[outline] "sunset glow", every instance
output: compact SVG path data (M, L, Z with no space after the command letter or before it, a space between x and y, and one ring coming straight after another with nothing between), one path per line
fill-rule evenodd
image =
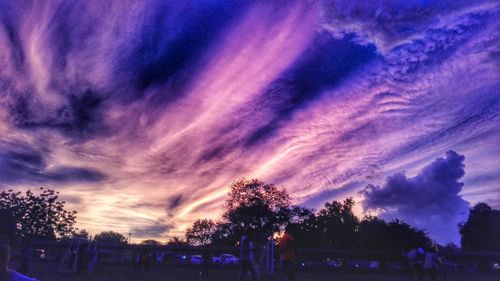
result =
M197 218L216 218L220 216L230 183L240 177L259 178L266 182L285 186L296 204L318 209L326 202L351 196L360 202L366 196L375 196L357 209L361 216L366 205L380 210L403 207L378 200L377 193L369 194L360 192L369 184L405 193L385 182L387 177L404 171L409 184L438 182L425 177L441 164L447 169L436 174L447 176L448 171L461 169L459 156L447 153L450 149L463 156L465 176L449 178L453 184L443 183L442 194L432 197L425 191L413 195L430 205L421 208L437 213L431 224L416 213L395 213L414 225L427 229L432 237L444 242L457 240L458 234L447 236L438 228L444 219L452 226L466 219L463 209L478 202L485 202L498 209L500 205L500 8L497 1L399 1L393 6L367 1L264 1L99 1L8 1L0 1L0 189L34 189L42 186L58 190L70 208L78 211L78 226L94 233L109 229L132 234L134 239L154 238L164 240L173 235L180 235ZM460 204L446 205L449 198ZM451 213L440 216L445 207Z

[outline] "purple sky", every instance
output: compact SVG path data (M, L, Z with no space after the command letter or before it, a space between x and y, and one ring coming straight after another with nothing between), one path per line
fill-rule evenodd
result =
M286 186L296 203L319 209L326 201L352 196L359 202L356 213L373 212L389 219L397 217L426 230L440 242L458 242L457 222L465 221L469 205L482 201L500 209L500 6L497 1L318 1L112 1L8 1L0 1L0 190L44 187L56 188L71 207L79 211L78 226L94 232L111 229L124 233L132 232L136 239L152 237L164 240L171 235L178 235L197 218L218 218L230 183L241 177L258 177L265 181Z

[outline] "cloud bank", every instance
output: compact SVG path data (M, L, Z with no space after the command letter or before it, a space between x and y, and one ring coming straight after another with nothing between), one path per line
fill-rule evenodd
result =
M363 206L365 210L379 210L382 216L389 219L401 219L414 226L427 230L431 236L441 243L452 240L456 243L460 240L457 230L458 224L466 220L469 207L469 203L461 197L460 193L464 184L460 180L465 174L464 156L451 150L446 153L446 158L439 158L429 165L425 167L413 178L406 177L404 173L398 173L388 177L383 186L369 185L361 192L364 196Z

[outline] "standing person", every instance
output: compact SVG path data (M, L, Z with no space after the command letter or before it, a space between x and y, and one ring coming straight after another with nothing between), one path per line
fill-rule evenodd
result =
M411 273L411 280L413 280L413 277L416 276L418 281L422 281L423 279L423 266L425 255L425 253L423 249L418 245L417 245L409 251L407 255Z
M403 264L405 271L405 280L407 281L412 280L412 274L411 267L410 267L408 255L410 250L406 249L401 255L401 263Z
M252 276L252 281L260 281L260 277L257 272L255 263L254 259L253 236L253 231L248 231L248 234L241 237L240 244L240 270L237 281L245 280L247 273L250 272Z
M140 255L140 261L139 269L143 268L146 271L144 272L148 272L150 267L151 261L151 255L149 251L146 247L144 247L142 252Z
M260 279L262 280L264 279L265 271L266 246L268 239L268 235L264 234L266 233L260 232L262 233L256 233L253 243L253 247L254 251L253 250L254 263L255 267Z
M205 248L202 253L202 265L201 276L202 280L209 280L210 271L210 267L211 257L209 249L209 245L206 245Z
M285 232L283 236L279 242L279 246L280 256L282 264L282 274L281 281L293 281L295 273L295 267L296 247L295 238L293 235L293 229L291 223L286 226Z
M15 238L16 225L15 221L10 213L5 210L0 209L0 281L36 281L35 279L29 278L9 268L9 263L12 245L14 244Z
M430 276L431 280L433 281L437 280L438 270L440 263L439 259L436 253L436 250L433 246L429 251L425 253L424 266L424 270L426 275Z

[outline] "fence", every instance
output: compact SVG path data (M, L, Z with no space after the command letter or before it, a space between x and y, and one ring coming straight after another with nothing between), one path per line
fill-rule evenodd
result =
M320 270L343 271L405 271L405 260L402 253L389 251L347 250L325 249L297 249L297 263L300 270ZM141 251L146 251L152 255L154 261L157 254L162 253L161 263L165 266L195 266L200 263L190 259L194 256L200 256L207 252L213 257L229 254L238 257L239 253L239 247L219 247L213 246L209 247L197 246L169 245L114 244L101 243L97 245L99 256L99 264L128 264L133 263L137 260L137 256ZM497 271L500 260L500 252L443 252L437 254L443 258L445 268L451 271ZM35 241L29 246L37 253L44 252L44 257L34 257L43 262L59 262L70 246L71 241ZM275 266L279 266L279 252L274 250L273 243L269 242L266 247L265 254L263 261L267 269L272 272ZM234 264L226 264L218 262L218 266L226 268L236 267Z

